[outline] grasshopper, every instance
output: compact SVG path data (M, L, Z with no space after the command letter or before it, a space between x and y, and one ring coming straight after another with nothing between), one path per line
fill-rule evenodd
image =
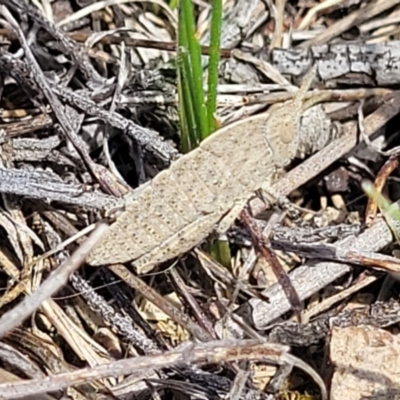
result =
M131 262L138 274L148 272L157 264L167 261L188 251L196 246L214 231L221 234L227 231L256 191L261 190L268 192L272 184L277 181L287 165L300 153L318 150L323 147L330 138L326 137L325 141L320 138L311 139L307 133L302 133L301 122L303 112L322 101L317 95L305 101L306 94L316 73L314 67L305 77L300 88L292 100L282 105L275 105L269 108L268 112L239 121L220 129L201 143L199 147L175 161L168 169L162 171L151 181L138 188L134 193L134 199L127 202L126 209L117 218L106 235L88 257L87 262L93 266Z

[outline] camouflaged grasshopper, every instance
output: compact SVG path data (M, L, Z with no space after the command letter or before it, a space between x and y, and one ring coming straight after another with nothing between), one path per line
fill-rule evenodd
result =
M331 138L314 127L310 132L302 126L302 116L305 111L319 102L321 98L317 96L305 101L306 94L316 73L315 67L306 76L300 89L292 100L286 103L272 106L267 113L248 118L237 122L220 129L202 142L199 147L175 161L169 168L161 172L151 181L138 188L133 194L134 199L127 202L126 208L111 226L110 231L88 257L87 263L94 266L119 263L131 262L138 273L148 273L156 264L167 261L188 251L197 245L214 231L221 234L228 230L246 204L257 190L268 190L295 156L321 149ZM332 132L331 125L323 127L324 131Z

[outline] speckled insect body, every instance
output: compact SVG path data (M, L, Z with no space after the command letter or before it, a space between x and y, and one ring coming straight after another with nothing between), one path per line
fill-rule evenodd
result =
M168 169L161 172L151 181L134 192L134 200L127 204L126 208L111 227L109 233L92 252L86 261L93 266L115 263L131 262L138 273L145 273L151 270L155 265L185 253L197 245L215 230L220 233L225 232L232 224L248 201L258 189L267 189L271 187L280 172L294 157L302 139L300 127L303 101L305 94L311 83L313 75L309 74L294 100L273 110L273 114L258 115L222 128L201 143L198 148L176 160Z

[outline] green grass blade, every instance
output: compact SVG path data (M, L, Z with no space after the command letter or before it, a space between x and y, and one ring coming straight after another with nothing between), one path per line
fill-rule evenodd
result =
M377 203L378 207L380 208L382 212L389 212L391 207L392 203L388 200L379 192L377 190L372 182L367 180L363 180L365 181L362 181L362 188L369 198L370 198Z
M208 72L208 81L207 106L208 130L209 128L208 135L214 132L216 128L215 117L217 96L218 74L218 69L220 57L220 42L222 19L222 0L212 0L211 28L210 43L210 50Z
M182 8L179 8L178 38L178 66L182 69L180 70L185 77L186 83L190 88L191 97L193 97L193 93L195 92L194 80L192 72L192 69L190 57L182 57L183 54L189 55L189 42L187 34L186 24L186 20L184 16ZM182 64L179 63L182 60Z
M191 94L191 88L189 84L190 80L190 76L188 76L188 71L187 64L189 63L188 59L188 55L186 49L182 48L180 50L178 65L179 63L179 79L182 91L181 90L181 95L180 104L181 102L183 107L184 113L184 120L186 121L188 130L187 133L187 139L186 141L189 146L185 149L181 149L185 152L191 151L194 148L198 146L200 134L196 119L196 114L193 103L193 98Z
M178 6L179 1L177 0L170 0L169 2L169 6L171 10L175 10Z
M214 132L217 128L216 119L215 119L217 103L217 93L220 52L220 42L222 19L222 0L212 0L211 24L210 33L210 50L208 68L207 101L206 103L207 113L208 132L202 136L202 140ZM231 266L231 253L229 244L225 241L217 240L212 247L212 254L216 260L229 269Z
M192 81L194 88L192 92L192 99L196 117L196 119L200 134L199 141L208 133L208 126L207 111L205 103L205 98L203 88L203 73L201 59L201 47L195 35L195 26L193 6L191 0L180 0L180 10L181 14L179 23L184 23L185 27L191 70Z
M179 57L178 55L177 68L177 79L178 101L178 110L180 130L180 136L181 142L180 146L183 153L189 152L191 148L190 136L189 129L186 117L184 101L183 102L184 97L183 92L183 84L182 75L180 71L179 61Z
M182 152L187 153L197 146L200 135L198 122L196 116L196 111L193 104L193 94L195 90L190 59L188 54L189 48L186 25L186 21L180 7L179 12L178 39L177 66L178 84L181 88L178 92L180 112L181 130Z
M216 260L222 265L229 269L231 269L231 261L232 257L229 244L226 240L217 240L212 245L210 253L212 257Z

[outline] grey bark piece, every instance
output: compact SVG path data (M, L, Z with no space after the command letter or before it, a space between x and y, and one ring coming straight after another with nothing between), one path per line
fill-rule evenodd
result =
M60 145L61 141L58 136L53 136L41 139L29 138L16 138L12 140L12 157L13 161L37 161L42 160L49 156L56 147Z
M270 55L270 61L281 73L296 76L303 76L313 65L317 65L318 77L324 81L340 78L350 73L364 74L379 86L390 86L399 84L400 80L400 41L391 41L386 43L381 43L367 44L363 46L356 44L352 45L344 44L315 46L308 49L294 49L290 50L280 49L274 49Z
M332 262L319 262L315 263L309 263L298 268L288 275L301 300L305 300L313 294L322 289L345 274L351 271L351 265ZM249 300L249 304L252 309L252 317L255 327L260 330L266 329L270 324L285 313L290 311L291 307L280 285L276 284L262 292L263 295L270 299L269 303L256 299ZM357 237L347 238L337 243L338 246L349 248L355 251L378 251L392 241L392 234L386 224L383 220L379 220L370 228Z
M335 311L331 311L324 314L308 324L304 324L289 320L274 326L268 335L269 342L284 344L292 347L295 346L306 347L317 344L319 341L324 340L329 336L332 327L338 327L342 328L354 326L371 326L377 328L386 328L399 323L400 319L400 304L398 300L392 299L383 302L379 301L370 305L361 305L355 308L345 309L336 315Z
M80 206L100 209L100 210L117 208L123 206L123 200L105 195L100 192L85 192L81 185L66 184L56 175L49 172L41 171L27 171L15 169L0 169L0 193L6 193L24 196L43 200L54 201L59 201L68 204L78 205Z

